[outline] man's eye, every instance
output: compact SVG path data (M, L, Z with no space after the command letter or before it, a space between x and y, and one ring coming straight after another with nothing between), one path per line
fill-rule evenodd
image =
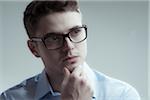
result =
M76 29L75 28L74 33L78 33L81 32L81 29Z
M55 36L51 37L52 40L59 40L59 37Z
M72 36L76 36L78 35L83 31L81 29L76 29L72 31L71 34Z
M51 36L47 38L46 41L49 42L55 42L60 40L60 37L58 36Z

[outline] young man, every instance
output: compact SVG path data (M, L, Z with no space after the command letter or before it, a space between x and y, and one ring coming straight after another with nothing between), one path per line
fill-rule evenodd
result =
M0 100L141 100L138 94L134 88L127 84L118 80L110 78L111 77L106 76L100 72L94 71L87 65L85 61L87 53L87 46L86 42L87 34L87 26L82 24L82 18L81 13L79 9L77 1L32 1L27 7L24 13L24 22L25 28L29 37L28 46L34 56L41 58L45 66L43 72L36 76L26 80L17 86L13 87L6 91L1 94Z

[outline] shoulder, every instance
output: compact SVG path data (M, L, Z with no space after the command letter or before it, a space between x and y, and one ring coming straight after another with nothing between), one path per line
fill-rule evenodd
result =
M104 93L106 97L112 97L116 98L117 97L121 97L118 99L123 100L140 100L140 97L138 93L134 87L127 83L122 81L108 76L100 72L96 71L94 71L94 73L96 77L96 82L99 87L100 88L104 91L100 91L103 92L103 95Z
M24 100L26 97L32 97L32 95L34 95L37 84L37 79L38 81L39 74L37 75L25 80L19 84L15 86L10 88L2 93L0 96L0 100L12 100L16 98L16 97L22 99L24 96Z
M113 78L102 73L98 71L94 71L96 78L97 81L102 83L106 85L116 87L117 86L118 87L119 86L123 88L127 87L126 88L131 87L132 86L127 83L123 81Z

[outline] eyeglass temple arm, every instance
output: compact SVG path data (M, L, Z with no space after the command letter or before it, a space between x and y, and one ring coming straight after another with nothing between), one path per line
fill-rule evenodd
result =
M43 40L41 38L37 38L36 36L36 38L34 37L30 39L33 41L37 41L41 42Z

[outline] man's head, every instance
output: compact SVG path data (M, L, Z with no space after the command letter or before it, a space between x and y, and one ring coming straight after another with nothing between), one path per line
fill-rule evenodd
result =
M34 34L36 30L38 27L38 23L41 18L42 17L47 15L50 14L58 12L63 12L74 11L79 13L80 12L79 9L77 1L73 0L53 0L43 1L45 0L41 1L35 1L37 0L33 1L27 6L25 11L24 14L24 25L26 30L29 37L29 38L33 36L34 36Z
M63 67L67 67L71 72L75 67L77 67L85 61L87 49L86 42L86 27L82 24L81 13L80 13L77 1L65 1L59 0L61 1L32 1L27 7L24 13L24 22L25 28L30 39L28 42L28 45L33 54L38 57L41 57L45 65L45 68L48 73L52 74L59 73L57 74L62 74Z

